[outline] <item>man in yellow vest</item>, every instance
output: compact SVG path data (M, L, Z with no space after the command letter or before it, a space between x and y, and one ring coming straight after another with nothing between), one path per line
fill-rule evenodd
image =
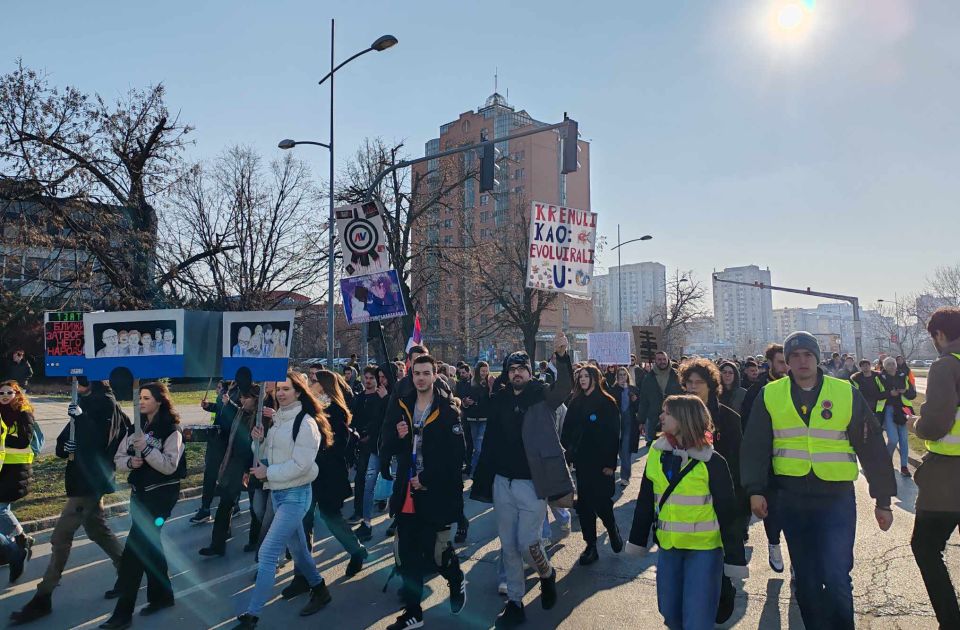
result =
M752 512L759 518L767 517L767 495L776 492L781 523L795 573L796 596L806 628L854 629L854 616L851 577L856 521L854 482L859 474L858 459L868 481L871 495L876 501L875 516L881 530L888 530L894 521L889 499L896 494L896 481L880 427L872 410L850 382L825 375L820 367L820 347L815 337L806 331L793 332L784 342L784 349L790 376L765 384L753 406L741 450L741 481L750 499Z
M920 418L915 420L914 428L917 436L923 438L928 452L914 475L918 491L915 507L916 515L911 546L941 628L960 628L960 607L943 558L946 543L960 523L960 495L957 491L957 481L960 476L960 307L940 308L931 316L927 328L940 355L929 370L925 402L921 405Z

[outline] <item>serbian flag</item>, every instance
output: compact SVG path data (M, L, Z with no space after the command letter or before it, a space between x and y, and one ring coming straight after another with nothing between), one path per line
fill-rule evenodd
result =
M419 313L415 313L415 317L414 328L406 346L406 353L415 345L422 344L422 333Z

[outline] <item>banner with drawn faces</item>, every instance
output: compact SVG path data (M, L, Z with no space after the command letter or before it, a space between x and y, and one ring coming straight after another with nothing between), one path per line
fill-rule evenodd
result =
M285 377L293 338L295 311L252 311L224 312L222 324L222 341L223 377L233 379L237 370L244 366L250 370L254 380L279 380Z
M172 377L185 375L184 352L185 311L178 309L84 313L84 355L87 362L84 373L89 376L108 377L110 372L117 368L127 368L135 377Z

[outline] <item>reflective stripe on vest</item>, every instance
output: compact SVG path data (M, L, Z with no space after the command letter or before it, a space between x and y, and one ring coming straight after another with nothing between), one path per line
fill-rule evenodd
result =
M925 440L925 447L931 452L943 455L956 456L960 456L960 407L958 407L954 422L948 434L938 440ZM952 353L952 355L960 361L960 353Z
M663 452L655 448L650 448L644 475L652 482L658 514L656 535L659 546L665 549L709 550L723 547L717 517L710 492L709 472L704 462L695 462L693 467L680 481L668 497L661 510L658 504L670 484L662 468L661 457Z
M29 446L25 449L6 447L3 459L3 463L8 465L17 464L29 464L33 462L34 458L33 450Z
M826 481L853 481L860 475L855 453L846 434L853 412L853 385L849 382L825 375L819 397L810 415L809 426L803 422L792 400L790 379L781 379L767 384L763 389L765 406L771 418L773 431L773 468L775 475L801 477L813 472L817 477Z
M875 412L880 413L884 412L885 407L888 400L887 398L882 398L876 402ZM903 395L901 395L901 404L906 409L913 410L913 403ZM885 391L879 376L875 377L877 388L882 395ZM905 386L909 389L910 383L905 380Z

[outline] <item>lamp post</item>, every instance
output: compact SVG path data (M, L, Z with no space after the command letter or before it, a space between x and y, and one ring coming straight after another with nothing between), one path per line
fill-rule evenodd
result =
M327 363L328 369L333 370L335 349L334 343L335 327L334 279L335 231L334 200L334 73L353 60L369 52L387 50L398 43L398 39L391 35L384 35L378 38L367 48L353 55L339 64L335 64L334 38L335 34L335 20L331 18L330 63L330 70L317 84L321 85L329 79L330 92L329 143L310 141L297 141L290 139L284 139L277 144L280 149L288 150L302 144L320 146L328 149L330 153L329 174L329 200L328 233L329 237L328 258L328 314Z
M622 332L622 269L620 248L624 245L640 241L647 241L653 238L651 235L645 235L641 237L622 242L620 239L620 226L618 223L617 228L617 244L613 249L617 251L618 263L618 332Z

